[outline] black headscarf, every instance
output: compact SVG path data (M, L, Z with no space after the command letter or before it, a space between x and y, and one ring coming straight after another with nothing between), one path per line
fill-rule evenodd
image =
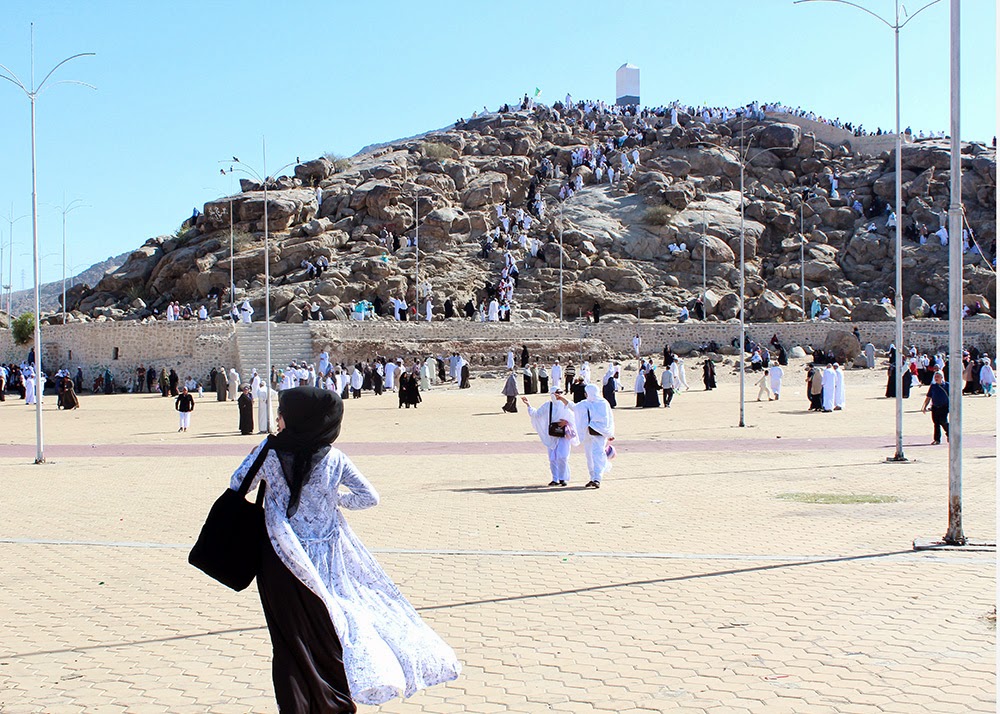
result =
M344 409L340 396L331 391L306 386L282 391L279 398L279 412L286 424L282 431L268 438L269 447L291 459L291 474L282 458L283 472L290 491L290 497L286 514L289 518L296 513L302 488L307 482L313 468L329 452L330 446L339 435Z

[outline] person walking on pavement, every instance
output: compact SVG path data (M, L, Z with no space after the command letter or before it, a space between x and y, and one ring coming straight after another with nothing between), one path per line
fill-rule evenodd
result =
M933 445L940 445L941 432L942 428L947 438L949 434L948 417L950 403L949 392L949 385L944 379L943 372L937 371L933 377L933 381L926 396L921 412L926 413L928 405L930 405L933 424Z

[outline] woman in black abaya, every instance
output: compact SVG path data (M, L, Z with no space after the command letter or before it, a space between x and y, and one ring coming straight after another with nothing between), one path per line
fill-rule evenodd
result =
M242 435L249 435L254 433L253 402L250 385L244 384L242 388L241 394L237 401L239 413L239 430Z

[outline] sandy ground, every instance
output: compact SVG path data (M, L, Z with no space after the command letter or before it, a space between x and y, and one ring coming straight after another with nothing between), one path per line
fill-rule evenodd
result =
M680 712L936 712L995 711L995 554L991 552L912 552L913 538L941 536L947 525L947 446L930 447L931 416L919 414L924 389L904 401L905 465L884 462L893 453L894 402L883 398L885 371L847 372L847 408L831 414L807 413L802 362L789 366L780 402L756 402L755 380L747 379L746 428L739 428L738 380L729 368L719 370L719 390L701 392L700 370L688 360L689 391L678 395L669 410L616 409L619 455L600 492L587 489L583 452L572 454L572 487L551 490L544 452L524 412L503 414L500 380L475 379L471 390L434 387L417 410L398 409L393 394L349 401L339 444L383 495L378 509L350 514L349 521L422 613L456 650L466 667L460 680L378 708L385 712L675 711ZM238 436L236 404L198 399L191 431L179 434L172 400L153 395L83 396L79 411L58 413L52 396L44 404L47 464L34 467L34 411L15 399L1 404L0 607L9 615L0 640L0 712L274 712L269 675L269 643L254 588L234 594L187 565L186 556L211 503L259 436ZM996 399L965 399L964 526L969 538L996 542ZM791 493L889 496L894 502L826 505L778 498ZM634 372L625 372L619 406L633 405Z

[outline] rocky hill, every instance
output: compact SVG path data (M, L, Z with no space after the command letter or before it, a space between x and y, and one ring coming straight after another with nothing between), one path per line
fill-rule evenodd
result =
M405 295L414 304L416 257L406 241L415 237L415 214L419 212L419 281L430 290L437 315L448 297L458 309L468 300L483 301L487 282L496 284L504 263L504 239L482 248L498 224L497 204L508 203L507 214L545 204L526 233L542 243L536 257L513 243L521 274L514 295L514 319L552 319L559 311L559 264L563 259L565 316L574 317L600 302L604 313L670 319L702 293L703 266L708 289L705 305L709 320L732 319L738 312L740 228L740 145L747 148L745 226L747 313L750 320L800 320L800 222L807 241L804 252L806 300L821 299L835 319L891 319L893 308L877 304L895 280L887 203L894 200L894 157L887 151L874 156L853 149L850 139L833 147L782 116L706 123L681 111L674 126L666 115L621 116L558 106L490 113L423 136L383 145L345 161L320 158L295 166L294 174L269 182L267 197L273 313L276 320L301 321L303 307L318 302L326 319L345 319L354 301ZM170 300L216 306L205 298L212 290L227 289L232 264L238 299L250 298L258 318L263 314L264 250L264 187L244 179L239 194L207 203L202 214L176 235L150 239L94 285L75 285L69 303L75 319L143 319ZM947 300L947 250L933 234L924 245L915 240L919 225L936 232L949 202L948 142L931 140L905 144L902 152L904 216L904 291L911 312ZM962 147L964 208L979 245L993 259L996 233L996 149L971 142ZM995 277L983 256L969 253L965 265L966 292L995 309ZM622 153L634 169L613 184L573 158L590 153L620 172ZM308 277L301 263L323 255L331 266L319 279ZM559 200L567 181L583 183L569 200ZM398 251L382 237L383 229L403 238ZM235 222L235 255L230 259L230 210ZM833 174L839 179L837 196L830 191Z

